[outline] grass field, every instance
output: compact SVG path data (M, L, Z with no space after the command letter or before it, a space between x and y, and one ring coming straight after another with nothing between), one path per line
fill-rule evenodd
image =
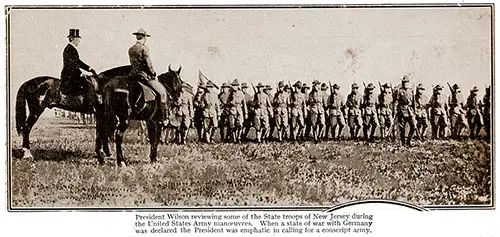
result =
M33 160L12 158L12 207L133 207L202 206L328 206L352 200L379 198L404 201L420 205L491 204L491 146L486 141L438 141L416 142L416 147L406 148L389 142L379 142L372 144L351 141L314 143L309 142L293 143L288 142L261 144L249 143L241 145L233 144L205 144L190 142L186 145L160 145L159 150L159 162L153 165L149 164L149 145L139 144L134 134L129 130L124 146L124 153L129 160L129 166L125 168L116 167L114 158L107 159L105 165L99 166L93 157L94 143L94 128L77 126L60 119L41 119L35 127L31 135ZM18 156L21 139L12 129L13 155Z

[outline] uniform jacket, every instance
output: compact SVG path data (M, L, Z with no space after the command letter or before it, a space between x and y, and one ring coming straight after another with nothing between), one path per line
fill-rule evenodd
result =
M413 111L411 107L413 104L413 98L414 94L412 89L408 88L399 88L396 92L394 96L394 105L399 113L403 114L405 116L411 116L413 115Z
M392 106L393 98L392 94L386 93L380 93L378 97L378 102L377 106L380 115L392 115Z
M478 100L476 95L469 95L467 99L466 108L467 108L467 112L468 114L473 116L478 114L479 110L480 112L479 100Z
M182 90L177 100L178 111L178 115L181 116L185 116L191 118L193 118L194 114L193 107L193 98L191 94L187 92L183 91Z
M259 92L254 95L254 99L253 99L255 107L255 111L256 115L261 115L259 116L266 115L267 115L268 111L268 107L269 109L271 106L271 100L270 102L269 97L266 93L262 92Z
M136 42L128 51L131 66L131 70L130 75L135 76L141 76L146 79L153 78L156 74L153 67L149 54L149 48L145 45L140 42Z
M431 109L431 113L435 115L446 115L446 112L448 108L448 106L446 98L443 94L433 94L430 99L429 101L429 105Z
M236 114L240 114L242 115L247 114L247 104L246 102L244 93L240 90L232 90L229 96L228 103L230 107L230 113L236 115Z
M327 105L327 107L330 111L330 115L332 116L336 116L341 115L341 111L345 106L345 102L342 95L340 93L336 92L337 93L332 93L329 97Z
M360 94L358 93L355 94L351 93L347 96L346 105L346 107L349 108L349 114L354 115L360 115L361 113L361 111L359 110L361 103L362 98Z
M415 94L415 98L413 107L415 108L415 113L418 118L427 117L428 99L425 95L421 94L417 94L416 96Z
M463 107L465 107L465 102L463 97L461 93L456 93L458 94L452 94L450 95L448 100L448 104L450 108L450 114L464 114Z
M373 91L370 93L365 93L365 94L362 101L361 106L363 108L364 114L370 115L376 113L376 108L377 98Z
M310 106L310 108L311 112L319 114L323 114L325 105L324 104L324 96L322 92L313 89L309 94L308 103Z
M203 95L201 105L202 103L203 111L203 116L206 118L213 118L219 116L220 116L219 106L220 106L219 100L216 93L213 92L209 90Z
M274 98L273 100L273 104L275 109L277 113L283 114L288 113L288 108L290 104L290 98L286 92L282 91L276 93Z

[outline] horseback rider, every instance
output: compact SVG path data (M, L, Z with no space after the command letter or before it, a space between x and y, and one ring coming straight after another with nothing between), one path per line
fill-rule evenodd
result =
M167 93L165 88L156 78L156 72L154 71L152 63L149 54L149 48L145 45L147 37L152 37L143 29L141 28L132 34L136 36L137 41L128 51L131 68L130 77L138 81L142 81L150 85L153 90L160 96L160 101L161 103L159 111L159 117L165 127L168 123L167 118Z
M68 37L69 42L63 52L63 68L61 72L61 84L60 89L63 94L76 96L80 95L84 95L84 99L87 104L94 105L95 101L95 92L97 89L97 83L91 79L87 80L86 76L81 70L89 72L96 75L95 70L81 60L80 60L77 48L80 42L79 29L70 29Z

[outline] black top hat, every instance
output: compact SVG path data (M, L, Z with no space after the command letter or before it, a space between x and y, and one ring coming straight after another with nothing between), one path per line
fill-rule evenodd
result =
M79 29L69 29L69 35L66 37L71 38L69 37L76 38L81 38L81 36L79 34Z

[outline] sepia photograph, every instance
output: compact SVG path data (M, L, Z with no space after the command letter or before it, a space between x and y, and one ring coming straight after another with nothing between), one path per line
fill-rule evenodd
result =
M6 6L7 161L8 210L13 211L39 210L116 209L192 208L223 209L301 208L324 209L354 201L373 200L395 201L432 209L494 209L494 143L494 4L432 5L324 5L110 6Z

